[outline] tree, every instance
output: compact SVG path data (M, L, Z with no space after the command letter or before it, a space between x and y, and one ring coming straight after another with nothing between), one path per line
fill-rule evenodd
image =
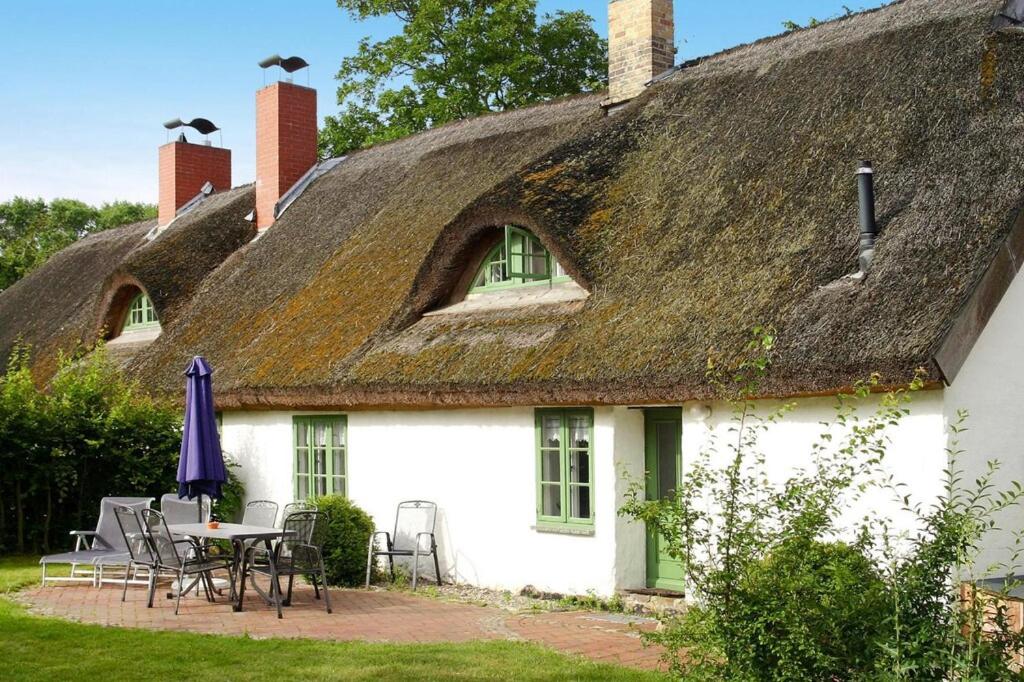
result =
M602 88L607 68L607 43L594 32L592 17L581 11L549 13L538 23L535 0L338 0L338 6L357 20L386 16L398 17L403 26L401 34L376 42L363 38L355 55L344 59L337 74L340 114L327 118L319 140L322 156L336 156L367 145L400 137L448 122L488 112L513 109L557 97Z
M156 216L156 206L119 201L96 208L77 200L67 199L55 199L48 204L44 200L17 197L0 205L0 292L44 262L53 254L88 234Z

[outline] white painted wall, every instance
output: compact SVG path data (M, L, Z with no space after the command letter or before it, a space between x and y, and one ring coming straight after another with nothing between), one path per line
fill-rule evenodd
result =
M644 467L644 411L617 407L595 409L594 457L595 535L575 536L536 531L534 415L533 408L348 413L348 481L350 498L371 514L381 529L391 529L397 502L407 499L430 499L441 505L438 526L442 571L446 579L514 591L529 583L542 590L576 594L592 591L606 596L618 589L645 586L645 534L641 525L617 515L628 485L627 477L642 478ZM293 497L292 419L298 412L227 412L223 419L223 448L240 462L248 499L272 499L283 505ZM911 484L915 495L926 501L940 492L945 460L942 393L928 392L917 396L911 414L893 436L887 468L899 479ZM810 447L822 432L821 422L833 419L833 399L807 399L761 438L773 479L809 462ZM714 434L723 442L730 437L729 406L713 403L711 417L699 420L689 404L683 410L683 462L710 444ZM893 500L874 498L861 504L897 516ZM862 409L872 410L878 402L871 398ZM421 568L432 577L432 570L426 562Z
M372 515L379 528L391 530L398 501L423 498L439 503L438 531L443 575L448 579L496 588L518 590L529 583L542 590L581 594L590 590L611 595L617 583L616 533L622 530L615 497L619 483L614 462L616 420L636 421L625 409L595 409L594 439L595 529L594 536L570 536L536 531L534 411L528 407L503 409L406 412L348 412L348 482L350 498ZM227 412L223 419L223 447L239 461L248 499L272 499L283 505L292 499L292 418L296 412Z
M985 472L988 460L999 460L1001 467L995 483L1004 487L1012 481L1024 482L1024 362L1021 357L1024 346L1024 275L1017 274L951 386L946 389L946 414L950 422L956 421L957 410L966 409L970 414L966 423L967 431L959 435L959 446L964 452L959 461L969 483ZM1024 511L1017 508L1005 511L998 519L1001 530L985 540L979 560L979 567L984 568L995 563L1005 563L1011 558L1012 532L1024 529ZM1002 575L1006 571L993 571Z
M943 489L943 471L947 465L942 391L924 391L916 394L910 406L910 415L887 434L891 440L884 463L885 472L908 486L913 498L926 504L938 497ZM759 438L759 448L766 458L766 473L771 481L781 484L796 468L810 466L814 445L826 431L824 424L835 424L836 398L808 398L784 402L796 404L782 420L769 426ZM684 469L687 462L687 453L699 453L713 446L717 453L714 460L724 465L732 455L728 446L736 441L732 410L727 403L704 404L711 409L710 417L703 418L700 404L693 403L683 406L683 439ZM849 505L841 525L852 527L867 513L892 518L895 533L905 533L916 527L913 517L901 512L901 506L890 493L876 490ZM858 401L857 413L866 419L880 407L880 397L874 396ZM781 407L781 402L763 401L758 404L760 414L767 414ZM826 430L833 435L832 443L838 445L845 431L834 426Z

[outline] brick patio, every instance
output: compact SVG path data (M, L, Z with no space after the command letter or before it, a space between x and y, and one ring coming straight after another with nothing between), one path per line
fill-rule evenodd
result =
M72 585L30 589L19 593L18 599L35 613L102 625L250 636L258 638L278 637L285 638L301 637L341 641L352 640L395 643L431 643L507 639L528 641L595 660L648 669L658 668L659 649L642 646L638 631L655 627L653 620L622 615L581 611L516 613L498 608L450 602L400 592L331 589L333 614L327 615L321 602L314 600L312 588L297 586L292 608L286 608L283 620L277 620L275 611L247 590L245 611L236 614L222 597L213 605L200 598L188 597L182 600L181 616L174 616L173 602L164 598L164 591L159 591L153 609L146 609L144 588L129 588L127 601L122 604L120 587L107 586L99 590L86 586Z

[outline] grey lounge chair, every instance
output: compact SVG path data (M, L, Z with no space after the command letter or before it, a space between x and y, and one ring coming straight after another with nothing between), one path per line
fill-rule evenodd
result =
M139 511L149 507L154 498L150 497L106 497L101 499L99 516L95 531L72 531L71 535L76 538L74 551L44 556L40 560L42 571L42 582L44 586L49 582L88 582L98 586L102 578L102 566L119 566L127 569L130 561L130 556L114 512L115 506L127 506ZM47 575L48 565L71 565L70 577L52 577Z
M403 501L398 505L393 535L385 531L376 531L370 536L367 562L366 581L366 588L369 588L373 566L378 556L387 556L392 578L395 578L394 557L412 557L412 589L416 590L418 578L419 557L433 555L437 585L442 585L435 534L436 515L437 507L435 503L422 500ZM377 550L376 541L382 534L385 539L385 549ZM424 540L430 541L428 545L424 545Z

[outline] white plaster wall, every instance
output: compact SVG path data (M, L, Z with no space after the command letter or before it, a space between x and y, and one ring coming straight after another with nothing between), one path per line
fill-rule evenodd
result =
M1024 346L1024 275L1018 274L1007 291L952 384L946 390L946 415L951 424L957 419L957 411L963 409L969 412L965 431L959 435L959 448L964 450L958 462L969 484L985 473L988 460L998 460L1001 467L995 483L1003 488L1013 481L1024 483L1024 364L1021 357ZM979 559L979 568L984 569L994 564L1007 562L1011 559L1012 533L1024 529L1024 512L1020 507L1006 511L997 518L1001 530L992 534L984 541ZM993 570L997 574L1005 574L1006 570Z
M645 535L642 525L618 515L629 480L642 478L644 470L644 421L642 409L595 408L594 457L595 535L575 536L536 531L534 411L530 408L348 413L348 481L350 498L371 514L381 529L392 527L396 503L406 499L430 499L440 504L438 527L442 572L447 580L517 591L529 583L542 590L576 594L592 591L606 596L618 589L645 586ZM227 412L223 420L223 448L239 461L248 499L271 499L283 504L293 499L292 422L293 412ZM911 414L893 434L886 467L896 478L909 484L915 496L925 502L939 494L946 462L942 393L928 392L917 395ZM821 422L833 419L833 399L806 399L761 438L771 477L777 480L810 461L811 446L822 432ZM699 420L689 404L683 408L683 465L718 437L722 453L731 428L729 407L713 403L711 417ZM899 518L898 505L888 497L875 496L849 512L856 519L867 507ZM872 410L878 402L871 398L862 409ZM433 571L426 562L421 568L430 576Z
M942 391L924 391L916 394L910 407L911 413L896 428L889 431L890 442L883 465L885 470L896 481L906 484L913 499L928 504L942 493L943 472L947 464ZM781 421L770 425L759 437L758 446L766 458L766 472L770 481L781 483L798 468L812 464L813 447L827 429L822 424L834 424L836 400L832 398L807 398L784 402L796 404ZM698 404L686 404L683 410L683 467L697 454L713 446L717 452L714 461L725 463L731 454L728 446L736 441L730 405L723 403L712 403L710 417L703 418ZM855 501L851 500L843 519L843 525L855 524L868 512L893 519L896 533L904 533L916 528L913 518L901 511L901 505L890 493L876 490ZM858 402L858 414L865 418L874 413L879 406L880 397L871 397ZM777 409L782 403L762 400L758 405L759 413L766 414ZM831 427L835 445L840 441L843 430Z
M616 407L613 411L615 429L614 440L616 470L615 513L623 503L630 480L642 480L645 473L644 420L643 410ZM628 518L616 516L616 541L615 554L616 586L620 589L634 589L646 587L646 533L643 525Z
M536 531L534 411L531 407L506 409L348 413L348 482L350 498L372 515L379 528L391 530L398 501L409 499L428 499L439 503L438 531L443 575L449 580L516 591L529 583L542 590L581 594L591 590L604 595L613 593L617 582L616 533L621 530L616 493L621 484L614 461L616 420L636 421L624 408L595 408L594 440L595 530L593 536L573 536ZM292 417L300 412L227 412L223 419L223 448L239 461L248 499L272 499L282 504L292 500ZM425 563L420 569L432 576Z

